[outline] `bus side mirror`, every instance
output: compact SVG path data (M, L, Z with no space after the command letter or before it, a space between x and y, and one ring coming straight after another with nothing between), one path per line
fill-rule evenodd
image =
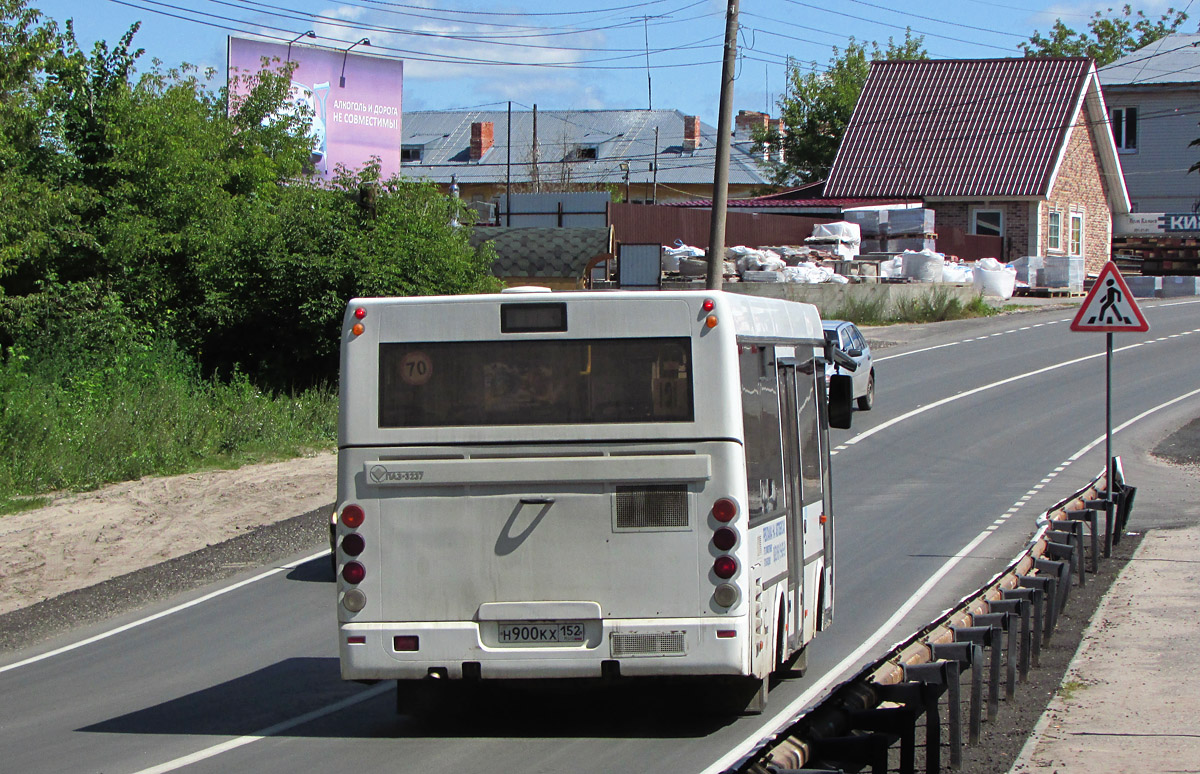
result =
M853 396L853 383L850 375L836 374L829 379L828 411L830 428L847 429L851 428Z

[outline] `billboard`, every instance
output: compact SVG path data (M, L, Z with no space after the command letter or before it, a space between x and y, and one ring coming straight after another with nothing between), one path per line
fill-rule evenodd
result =
M1130 213L1114 215L1113 232L1118 236L1190 234L1200 232L1200 216L1195 213Z
M319 176L329 178L339 164L355 170L377 155L381 161L381 174L384 179L400 172L402 78L403 61L350 51L297 45L230 36L228 40L228 80L231 93L242 93L238 76L256 73L263 69L263 57L272 60L267 69L275 69L279 63L290 61L298 64L292 75L290 110L303 104L313 118L309 136L314 140L313 165Z

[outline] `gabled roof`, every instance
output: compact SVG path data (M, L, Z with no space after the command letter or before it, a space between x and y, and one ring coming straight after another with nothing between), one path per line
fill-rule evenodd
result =
M684 149L684 115L676 110L540 110L537 114L538 170L541 180L623 185L625 172L619 165L628 162L630 183L651 183L655 178L652 165L656 162L658 184L712 184L715 159L716 128L700 123L700 146L694 150ZM402 114L402 144L421 146L421 161L402 163L401 175L447 183L453 174L460 183L492 183L505 181L510 173L512 182L530 181L534 117L532 111L513 111L511 166L507 145L509 133L507 110L489 111L415 111ZM729 184L762 185L769 183L755 157L748 152L751 144L735 142L731 149ZM492 122L494 145L478 162L469 160L471 125L477 122ZM577 148L595 148L595 158L581 158Z
M1085 112L1100 151L1102 170L1110 187L1110 201L1115 211L1128 211L1128 201L1091 59L1077 57L874 62L842 142L824 192L827 197L1033 198L1048 196L1079 112Z
M1098 73L1103 86L1131 86L1194 83L1200 82L1200 33L1175 33L1159 39L1099 69Z

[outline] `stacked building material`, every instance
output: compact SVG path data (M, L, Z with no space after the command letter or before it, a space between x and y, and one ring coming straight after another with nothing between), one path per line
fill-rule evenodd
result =
M1085 275L1085 265L1083 256L1045 256L1043 260L1044 266L1042 274L1042 281L1044 286L1050 288L1066 288L1069 292L1082 293Z
M906 250L921 251L934 251L936 247L936 234L934 228L934 210L922 208L905 208L901 209L858 209L845 211L843 217L848 221L859 225L862 236L861 253L900 253Z

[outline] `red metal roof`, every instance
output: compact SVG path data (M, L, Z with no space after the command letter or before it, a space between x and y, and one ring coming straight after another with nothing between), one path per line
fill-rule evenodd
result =
M1094 69L1089 58L1027 58L874 62L836 157L824 193L831 197L1019 197L1047 195L1058 153L1082 103L1081 96Z
M897 204L921 204L920 200L912 198L864 198L860 197L834 198L774 199L769 197L743 199L731 199L727 201L727 208L799 208L804 207L845 208L896 205ZM675 202L662 202L662 206L687 207L712 207L712 199L700 199L696 200Z

